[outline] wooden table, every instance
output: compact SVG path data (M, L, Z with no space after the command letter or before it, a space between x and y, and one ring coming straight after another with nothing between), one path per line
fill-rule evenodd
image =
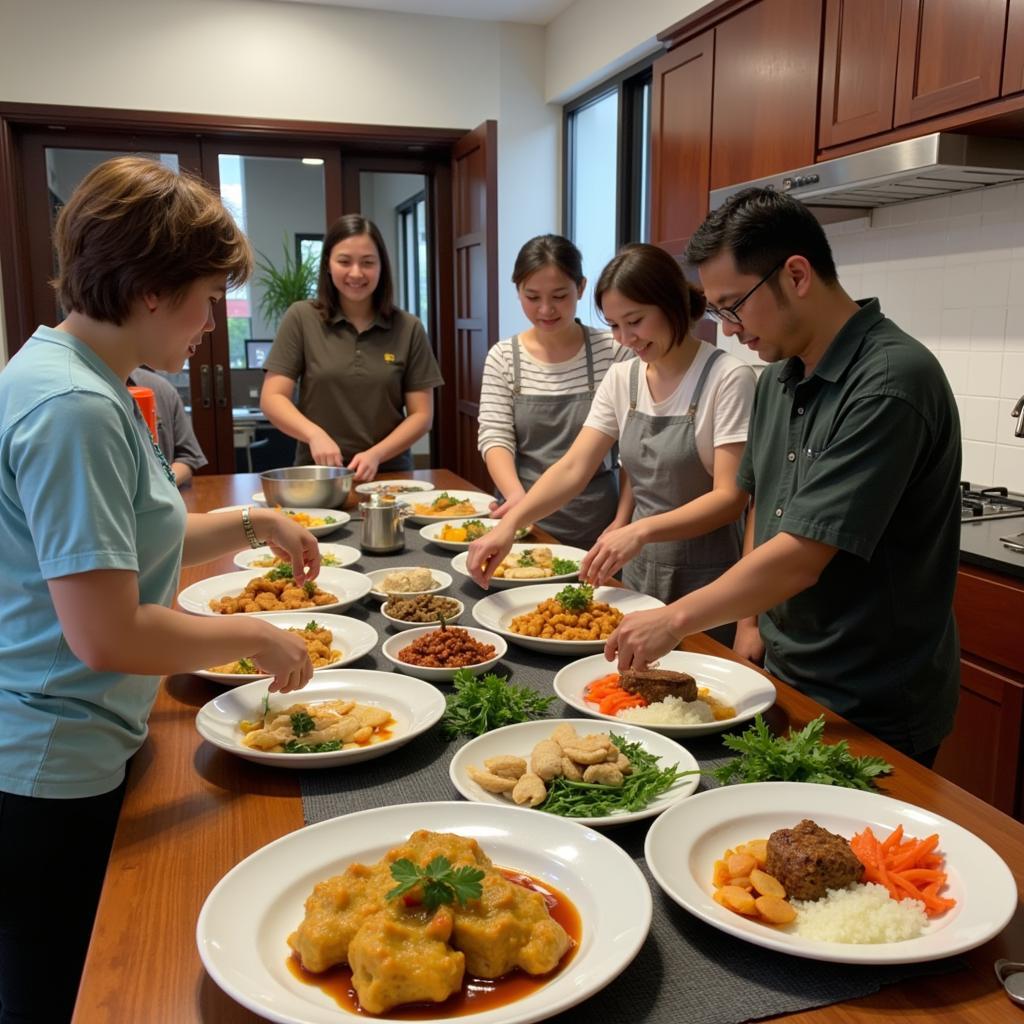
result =
M179 675L164 680L150 720L150 737L133 762L77 1004L74 1024L235 1024L260 1020L220 991L204 972L195 943L195 924L206 896L219 879L245 856L304 824L298 778L295 772L276 771L232 756L202 742L194 726L195 713L221 689L197 676ZM971 970L885 987L872 997L781 1017L792 1024L873 1024L893 1018L923 1024L1024 1024L1023 1012L1011 1004L994 979L993 963L997 958L1024 959L1024 914L1018 911L1002 935L967 955ZM832 714L827 713L829 739L846 738L855 754L881 753L897 770L882 788L889 794L951 818L989 843L1010 865L1020 890L1024 877L1024 826ZM256 475L198 477L183 493L191 511L247 502L260 485ZM801 727L824 709L778 680L778 701L770 716L775 727ZM235 568L228 558L183 571L181 586ZM731 657L732 653L705 635L688 638L684 649ZM414 475L446 487L467 487L466 483L448 471L420 471Z

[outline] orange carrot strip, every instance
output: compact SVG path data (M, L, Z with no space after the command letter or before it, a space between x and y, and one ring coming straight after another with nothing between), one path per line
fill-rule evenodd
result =
M882 851L887 854L894 847L898 847L903 837L903 826L901 823L881 844Z

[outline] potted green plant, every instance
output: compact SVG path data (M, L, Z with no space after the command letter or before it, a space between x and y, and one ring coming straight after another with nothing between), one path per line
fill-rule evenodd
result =
M259 309L264 320L276 327L284 313L293 303L314 297L316 291L318 272L317 260L313 255L302 261L292 253L286 237L283 246L283 263L277 267L261 252L257 251L256 265L259 272L255 282L261 290Z

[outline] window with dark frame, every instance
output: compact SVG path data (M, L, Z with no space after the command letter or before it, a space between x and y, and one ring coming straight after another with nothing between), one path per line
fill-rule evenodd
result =
M402 307L419 318L423 323L427 323L429 315L427 277L426 200L425 191L420 191L396 207L400 244L399 300Z
M296 259L300 263L312 257L317 268L319 267L319 261L323 245L324 233L296 233L294 237Z
M603 267L621 246L629 242L649 240L649 161L653 55L564 106L563 233L578 245L583 255L585 275L592 284ZM590 322L596 322L596 313L590 305Z

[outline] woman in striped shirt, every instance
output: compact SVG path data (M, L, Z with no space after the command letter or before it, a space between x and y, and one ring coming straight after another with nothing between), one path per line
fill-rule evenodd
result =
M512 276L525 315L532 325L527 331L498 342L490 349L484 368L480 403L478 446L500 497L491 507L499 519L515 505L546 469L564 455L581 430L597 388L611 364L631 355L607 331L582 324L574 315L585 288L581 254L570 241L559 235L544 235L531 239L519 251ZM537 523L558 538L588 548L607 527L628 524L633 503L627 489L620 502L615 451L608 452L583 490L562 508Z

